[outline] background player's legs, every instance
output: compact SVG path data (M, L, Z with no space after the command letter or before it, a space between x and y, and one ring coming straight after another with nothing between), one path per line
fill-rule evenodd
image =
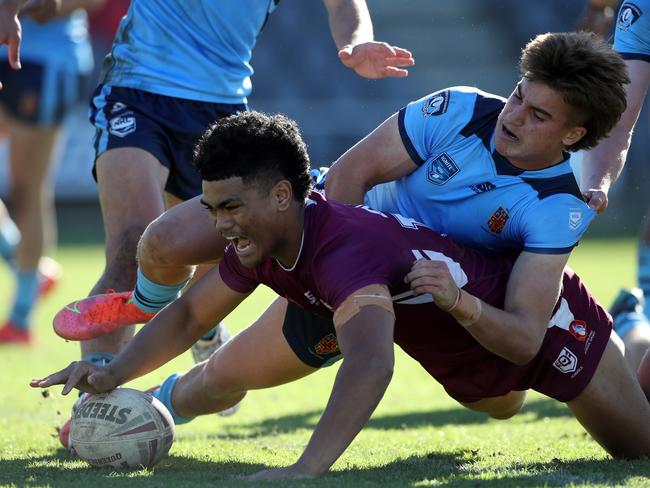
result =
M567 404L578 420L597 442L613 456L631 458L650 455L650 406L643 393L635 376L625 362L620 341L616 336L612 334L597 369L592 379L585 389L578 397Z
M52 157L57 139L60 132L60 127L45 128L13 121L10 128L10 195L16 222L23 238L16 252L15 261L20 268L34 268L38 266L39 259L56 240L56 221L50 172Z
M169 172L153 155L146 151L136 148L119 148L106 151L98 159L96 164L99 193L105 232L105 268L102 275L89 294L93 295L105 293L109 290L122 291L132 290L136 281L136 250L139 239L148 224L165 211L163 191ZM113 354L119 351L133 335L133 327L125 327L105 336L81 343L83 357L97 352Z
M21 234L21 239L15 249L13 259L17 284L14 303L9 316L9 326L3 333L3 337L11 329L19 329L27 333L29 326L30 315L38 295L40 282L38 269L41 258L45 252L56 241L56 221L50 172L53 153L60 130L60 126L44 127L20 122L12 118L8 128L10 147L9 161L10 177L10 197L14 220Z
M507 394L502 396L485 398L476 402L468 403L460 403L465 407L475 411L485 412L491 417L498 419L507 419L515 415L521 410L527 395L527 391L512 391Z
M242 399L248 390L267 388L294 381L318 370L299 360L286 341L282 330L286 308L286 300L275 300L259 319L228 342L221 348L206 362L200 363L183 376L179 377L171 394L173 409L178 416L188 418L223 410L234 405Z

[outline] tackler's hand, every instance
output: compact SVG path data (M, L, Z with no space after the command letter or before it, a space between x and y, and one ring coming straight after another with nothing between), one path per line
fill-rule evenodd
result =
M448 311L454 308L458 301L459 295L459 289L454 280L445 262L423 259L419 259L413 265L410 272L406 276L404 280L411 288L416 295L430 294L438 307L443 310Z

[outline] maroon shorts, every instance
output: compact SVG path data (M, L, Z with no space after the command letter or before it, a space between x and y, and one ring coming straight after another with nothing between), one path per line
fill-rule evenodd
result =
M435 379L441 383L450 396L463 403L470 403L487 397L500 396L512 391L532 389L563 402L569 401L577 397L589 383L600 361L612 331L612 318L591 294L576 274L567 269L564 274L562 292L538 354L529 364L518 366L486 350L475 341L463 327L458 324L447 314L440 314L435 324L423 323L421 318L410 323L401 321L401 327L395 329L395 340L406 352L417 360Z

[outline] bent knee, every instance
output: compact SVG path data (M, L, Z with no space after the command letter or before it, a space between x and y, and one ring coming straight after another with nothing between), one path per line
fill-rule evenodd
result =
M178 232L174 231L173 225L168 225L164 218L158 218L149 224L142 235L137 250L138 262L142 265L162 266L174 264L175 249L179 244L179 237Z

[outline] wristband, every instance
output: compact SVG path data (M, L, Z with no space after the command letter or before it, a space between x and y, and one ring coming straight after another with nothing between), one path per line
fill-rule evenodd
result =
M459 324L466 328L472 325L478 321L482 312L482 305L481 300L463 290L459 289L459 295L456 304L449 311L453 317L457 320Z

